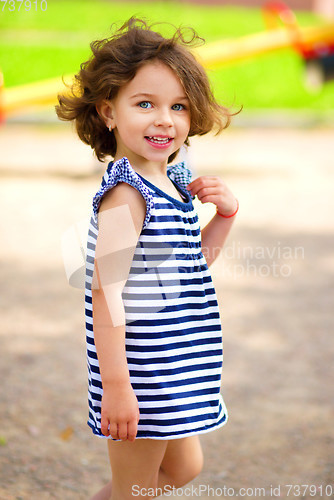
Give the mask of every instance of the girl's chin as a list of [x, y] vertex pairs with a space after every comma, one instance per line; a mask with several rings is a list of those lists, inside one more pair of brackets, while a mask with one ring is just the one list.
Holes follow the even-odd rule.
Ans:
[[151, 162], [161, 162], [168, 161], [168, 158], [175, 152], [174, 147], [173, 149], [165, 150], [161, 150], [151, 151], [146, 154], [144, 154], [143, 158]]

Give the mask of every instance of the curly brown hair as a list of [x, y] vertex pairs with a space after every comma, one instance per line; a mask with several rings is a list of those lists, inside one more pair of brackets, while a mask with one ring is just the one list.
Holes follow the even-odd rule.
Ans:
[[[109, 38], [93, 41], [90, 45], [93, 54], [89, 60], [81, 64], [80, 69], [69, 92], [58, 95], [57, 116], [62, 120], [75, 120], [77, 133], [82, 141], [91, 146], [99, 160], [103, 161], [106, 155], [115, 156], [117, 145], [113, 131], [109, 132], [104, 122], [97, 112], [97, 105], [103, 101], [115, 98], [120, 88], [132, 80], [141, 66], [156, 59], [171, 68], [180, 79], [190, 104], [190, 130], [188, 136], [203, 135], [216, 128], [218, 133], [228, 126], [233, 115], [227, 108], [218, 104], [212, 92], [208, 78], [204, 69], [187, 48], [205, 41], [191, 28], [178, 28], [170, 39], [152, 30], [153, 25], [149, 25], [143, 20], [132, 17]], [[168, 159], [170, 163], [179, 151], [175, 151]], [[186, 38], [187, 32], [191, 37]]]

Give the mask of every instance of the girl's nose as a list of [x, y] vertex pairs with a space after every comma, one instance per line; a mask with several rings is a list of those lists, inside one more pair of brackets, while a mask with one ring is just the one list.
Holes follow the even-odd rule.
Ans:
[[157, 110], [157, 113], [154, 122], [155, 126], [167, 126], [169, 127], [173, 125], [173, 121], [171, 115], [170, 110], [165, 108], [163, 109]]

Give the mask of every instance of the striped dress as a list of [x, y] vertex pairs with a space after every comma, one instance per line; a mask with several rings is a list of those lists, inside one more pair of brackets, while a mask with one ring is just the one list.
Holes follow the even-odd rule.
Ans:
[[198, 218], [193, 206], [191, 196], [186, 187], [191, 179], [191, 172], [181, 163], [168, 168], [167, 174], [185, 201], [175, 199], [152, 184], [133, 170], [127, 159], [123, 158], [108, 166], [100, 188], [93, 200], [93, 210], [88, 235], [85, 294], [89, 410], [88, 424], [96, 435], [104, 437], [101, 432], [101, 402], [103, 391], [94, 341], [92, 299], [92, 286], [95, 248], [98, 232], [97, 213], [103, 195], [119, 182], [127, 182], [141, 193], [146, 203], [146, 215], [136, 248], [127, 281], [122, 294], [126, 318], [125, 333], [126, 354], [131, 383], [138, 400], [140, 415], [137, 438], [166, 439], [180, 438], [210, 431], [224, 425], [227, 420], [227, 411], [220, 392], [223, 355], [221, 326], [217, 301], [209, 270], [201, 249], [201, 236]]

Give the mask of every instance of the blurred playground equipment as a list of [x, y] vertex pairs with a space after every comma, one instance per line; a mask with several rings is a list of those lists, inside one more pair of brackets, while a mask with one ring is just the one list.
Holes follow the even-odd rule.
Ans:
[[[308, 85], [317, 88], [322, 86], [324, 82], [334, 78], [334, 24], [328, 23], [320, 26], [300, 27], [292, 10], [283, 1], [267, 1], [263, 7], [263, 14], [266, 27], [266, 31], [245, 36], [235, 39], [226, 39], [211, 43], [196, 49], [196, 54], [206, 68], [217, 68], [223, 65], [231, 64], [244, 59], [290, 47], [294, 48], [301, 56], [305, 62], [306, 70], [306, 81]], [[6, 89], [3, 86], [3, 78], [0, 72], [0, 120], [6, 117], [36, 106], [55, 105], [58, 92], [64, 91], [64, 85], [61, 77], [18, 86]], [[64, 76], [64, 81], [72, 81], [73, 75]]]

